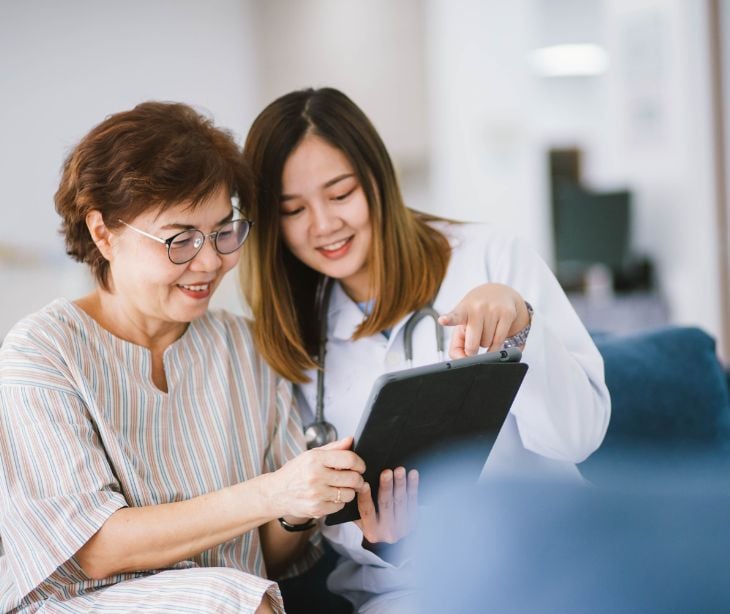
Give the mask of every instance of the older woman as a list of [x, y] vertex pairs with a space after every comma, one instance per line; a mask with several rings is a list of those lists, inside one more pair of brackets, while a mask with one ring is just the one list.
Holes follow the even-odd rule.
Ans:
[[312, 518], [340, 509], [362, 487], [363, 462], [349, 450], [348, 439], [303, 454], [302, 427], [292, 405], [290, 386], [272, 372], [255, 352], [244, 320], [222, 312], [208, 312], [209, 300], [225, 273], [235, 266], [251, 225], [231, 199], [248, 206], [252, 187], [233, 139], [183, 104], [146, 103], [110, 117], [91, 131], [67, 158], [56, 200], [69, 255], [89, 265], [98, 285], [92, 293], [75, 301], [59, 299], [14, 326], [0, 350], [0, 532], [4, 553], [0, 558], [0, 608], [4, 611], [165, 611], [266, 612], [283, 610], [278, 589], [273, 580], [297, 560], [313, 559]]

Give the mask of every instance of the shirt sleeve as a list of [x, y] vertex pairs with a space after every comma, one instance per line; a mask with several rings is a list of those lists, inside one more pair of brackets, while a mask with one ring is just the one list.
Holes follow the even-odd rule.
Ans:
[[0, 518], [0, 534], [7, 564], [19, 598], [24, 597], [73, 556], [101, 527], [110, 515], [126, 504], [94, 424], [62, 356], [58, 351], [58, 341], [45, 333], [44, 323], [28, 320], [16, 326], [6, 338], [0, 353]]
[[498, 247], [500, 253], [487, 254], [488, 279], [511, 285], [534, 307], [531, 329], [524, 350], [523, 359], [530, 367], [512, 408], [524, 447], [549, 458], [576, 463], [583, 461], [600, 446], [607, 430], [610, 414], [610, 397], [605, 384], [603, 361], [596, 347], [556, 279], [543, 260], [523, 240], [513, 239]]
[[[7, 560], [19, 597], [23, 597], [39, 585], [81, 548], [100, 528], [113, 512], [126, 505], [106, 456], [103, 446], [81, 399], [70, 387], [61, 388], [43, 383], [62, 379], [51, 364], [37, 356], [23, 358], [22, 354], [4, 351], [0, 372], [0, 534]], [[34, 375], [38, 383], [31, 384]]]

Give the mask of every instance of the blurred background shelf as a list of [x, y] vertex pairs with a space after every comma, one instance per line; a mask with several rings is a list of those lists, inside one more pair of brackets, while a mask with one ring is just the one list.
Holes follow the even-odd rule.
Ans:
[[621, 334], [638, 332], [646, 329], [663, 326], [670, 323], [669, 311], [666, 302], [658, 293], [645, 291], [609, 296], [592, 296], [584, 293], [568, 292], [568, 298], [586, 327], [592, 333], [597, 332]]

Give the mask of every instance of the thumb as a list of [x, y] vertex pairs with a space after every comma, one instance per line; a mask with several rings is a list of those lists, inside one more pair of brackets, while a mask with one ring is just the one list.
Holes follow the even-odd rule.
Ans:
[[316, 449], [323, 450], [348, 450], [352, 448], [353, 442], [353, 436], [349, 436], [342, 439], [329, 443]]
[[454, 326], [467, 323], [467, 314], [456, 309], [451, 311], [446, 314], [442, 315], [438, 318], [438, 323], [443, 326]]

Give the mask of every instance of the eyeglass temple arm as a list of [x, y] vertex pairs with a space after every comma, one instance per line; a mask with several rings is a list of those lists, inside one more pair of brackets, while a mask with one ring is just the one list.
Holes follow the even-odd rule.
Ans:
[[136, 232], [140, 234], [156, 241], [163, 244], [167, 244], [166, 240], [148, 233], [131, 225], [127, 223], [122, 220], [119, 220], [122, 224]]

